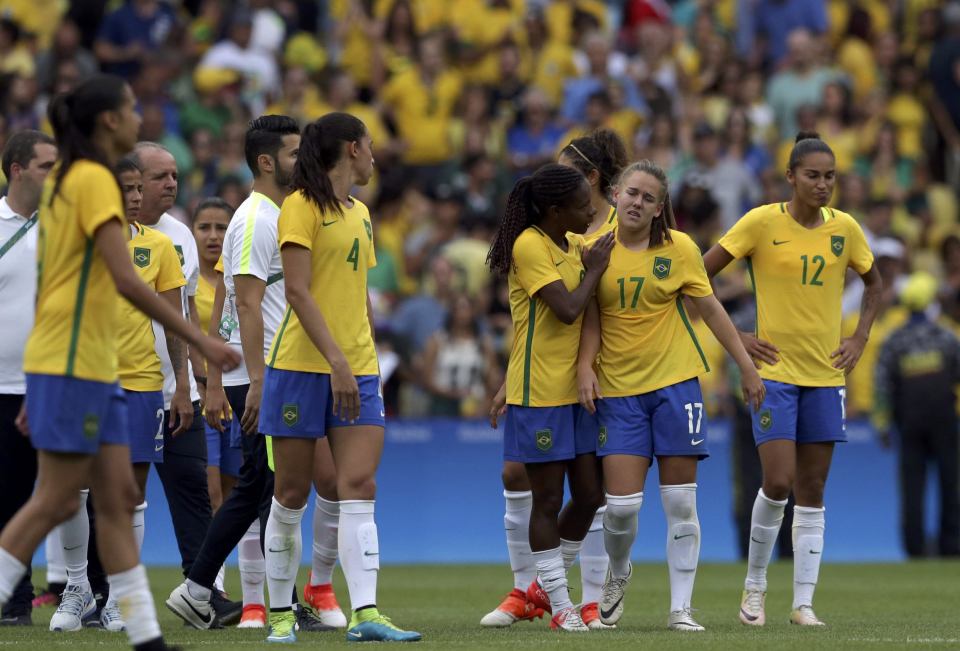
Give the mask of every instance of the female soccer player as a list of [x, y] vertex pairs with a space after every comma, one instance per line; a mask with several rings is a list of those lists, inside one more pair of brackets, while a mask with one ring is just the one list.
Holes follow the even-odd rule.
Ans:
[[[667, 554], [671, 588], [671, 603], [668, 625], [672, 630], [704, 631], [691, 615], [691, 599], [700, 546], [700, 532], [696, 510], [697, 462], [708, 455], [702, 393], [697, 377], [710, 369], [684, 309], [683, 300], [689, 296], [706, 323], [741, 368], [745, 398], [757, 406], [763, 398], [763, 384], [727, 314], [712, 293], [697, 245], [685, 234], [676, 230], [666, 176], [657, 165], [645, 159], [625, 169], [616, 188], [618, 223], [611, 260], [598, 285], [596, 300], [588, 304], [580, 344], [578, 363], [579, 398], [584, 408], [599, 415], [598, 455], [602, 458], [607, 507], [604, 519], [605, 542], [610, 558], [610, 571], [600, 602], [600, 617], [605, 624], [615, 624], [622, 616], [624, 589], [632, 573], [629, 555], [635, 538], [646, 476], [654, 456], [658, 464], [662, 500], [668, 523]], [[598, 353], [602, 361], [596, 373]]]
[[[507, 369], [504, 460], [523, 463], [532, 489], [529, 541], [540, 582], [530, 585], [531, 600], [553, 610], [552, 627], [570, 631], [589, 631], [568, 596], [566, 570], [577, 554], [602, 498], [594, 451], [578, 456], [576, 437], [577, 406], [575, 365], [582, 313], [608, 261], [613, 236], [604, 236], [591, 248], [586, 250], [579, 234], [584, 232], [594, 218], [589, 184], [578, 170], [551, 163], [519, 181], [509, 196], [506, 210], [487, 258], [492, 271], [509, 275], [511, 314], [514, 325], [514, 340]], [[565, 480], [569, 475], [571, 502], [561, 515]]]
[[[508, 549], [515, 586], [498, 607], [482, 618], [481, 625], [488, 627], [507, 627], [520, 620], [529, 620], [542, 616], [542, 611], [527, 599], [526, 590], [537, 574], [529, 544], [529, 524], [532, 496], [524, 464], [505, 460], [502, 475], [506, 505], [504, 524]], [[612, 204], [611, 190], [627, 160], [626, 150], [620, 138], [611, 130], [601, 129], [589, 135], [574, 139], [560, 153], [557, 163], [579, 170], [588, 180], [591, 191], [591, 204], [595, 211], [594, 218], [583, 237], [590, 245], [616, 225], [616, 211]], [[608, 565], [602, 534], [602, 520], [605, 507], [601, 506], [595, 515], [580, 551], [582, 590], [580, 613], [585, 624], [592, 628], [602, 628], [597, 607]], [[595, 415], [581, 410], [577, 426], [578, 453], [594, 452], [596, 448], [597, 423]], [[494, 405], [495, 412], [502, 407], [504, 396], [500, 393]]]
[[230, 367], [240, 360], [222, 343], [202, 335], [140, 280], [130, 261], [126, 240], [123, 201], [111, 167], [135, 145], [140, 123], [131, 89], [120, 77], [97, 74], [51, 102], [49, 116], [59, 148], [59, 165], [48, 178], [40, 208], [39, 276], [36, 321], [26, 348], [24, 365], [27, 376], [27, 404], [21, 421], [38, 453], [39, 473], [36, 492], [0, 534], [0, 603], [5, 602], [45, 534], [79, 510], [79, 491], [91, 485], [97, 513], [99, 551], [115, 597], [125, 606], [128, 637], [136, 649], [165, 649], [145, 571], [139, 560], [131, 523], [138, 492], [129, 461], [126, 402], [117, 384], [117, 320], [118, 294], [200, 350], [214, 364]]
[[347, 113], [330, 113], [305, 127], [293, 176], [294, 192], [284, 200], [279, 218], [278, 231], [288, 307], [268, 355], [260, 417], [260, 432], [274, 437], [275, 491], [265, 533], [267, 579], [271, 610], [269, 642], [295, 642], [292, 594], [301, 557], [300, 524], [312, 483], [315, 439], [327, 436], [335, 463], [340, 504], [339, 554], [354, 611], [347, 631], [347, 641], [416, 641], [421, 634], [397, 628], [376, 609], [376, 592], [379, 551], [374, 513], [375, 475], [382, 451], [385, 421], [367, 285], [367, 270], [376, 264], [370, 216], [366, 206], [349, 194], [351, 187], [367, 185], [373, 173], [372, 143], [364, 123]]
[[[759, 368], [768, 394], [760, 410], [753, 414], [753, 430], [763, 470], [763, 481], [753, 508], [747, 572], [739, 616], [742, 623], [761, 627], [765, 622], [766, 571], [790, 490], [794, 492], [794, 598], [790, 620], [793, 624], [822, 626], [811, 606], [823, 551], [824, 517], [823, 494], [835, 443], [845, 441], [844, 375], [852, 370], [860, 358], [878, 309], [882, 283], [860, 225], [849, 215], [828, 207], [836, 179], [835, 158], [831, 148], [814, 133], [799, 133], [785, 175], [793, 190], [790, 202], [759, 206], [740, 219], [704, 257], [707, 273], [712, 277], [736, 258], [746, 258], [757, 301], [756, 334], [739, 334]], [[847, 267], [852, 267], [865, 283], [859, 324], [852, 337], [841, 339], [841, 299]]]

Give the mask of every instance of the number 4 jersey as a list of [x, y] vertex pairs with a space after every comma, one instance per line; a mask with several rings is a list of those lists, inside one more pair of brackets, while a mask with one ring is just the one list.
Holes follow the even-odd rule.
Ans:
[[735, 258], [746, 258], [756, 298], [758, 337], [778, 346], [780, 360], [776, 365], [761, 367], [760, 376], [766, 379], [802, 386], [824, 387], [844, 385], [843, 371], [833, 368], [830, 354], [838, 348], [841, 335], [841, 299], [847, 267], [851, 267], [861, 276], [873, 266], [873, 257], [859, 224], [848, 214], [828, 208], [822, 208], [824, 224], [811, 229], [801, 226], [789, 213], [785, 203], [761, 206], [747, 213], [719, 240], [719, 245]]

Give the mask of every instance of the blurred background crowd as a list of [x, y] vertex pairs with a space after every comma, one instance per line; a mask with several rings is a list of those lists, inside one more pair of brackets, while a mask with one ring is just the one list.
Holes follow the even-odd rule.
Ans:
[[[143, 114], [142, 139], [163, 143], [175, 156], [179, 170], [178, 216], [188, 223], [195, 204], [216, 194], [235, 207], [246, 195], [251, 178], [243, 157], [245, 124], [263, 112], [287, 113], [306, 123], [333, 109], [351, 112], [364, 120], [373, 138], [379, 175], [358, 195], [372, 207], [379, 263], [370, 276], [390, 415], [411, 416], [475, 416], [484, 414], [491, 390], [499, 384], [511, 334], [505, 283], [488, 274], [483, 261], [506, 194], [516, 178], [553, 159], [570, 139], [604, 126], [620, 134], [633, 158], [651, 158], [667, 170], [679, 224], [706, 250], [746, 209], [790, 198], [783, 171], [797, 129], [816, 129], [836, 152], [839, 177], [833, 205], [861, 221], [886, 281], [884, 306], [863, 362], [849, 382], [848, 417], [872, 412], [874, 364], [884, 335], [908, 319], [897, 293], [910, 270], [924, 269], [939, 281], [935, 315], [960, 330], [960, 233], [957, 194], [960, 183], [960, 3], [926, 0], [253, 0], [244, 3], [221, 0], [0, 0], [0, 143], [19, 128], [49, 129], [44, 112], [50, 98], [100, 68], [129, 78]], [[748, 319], [752, 309], [745, 275], [735, 271], [718, 283], [718, 292], [733, 313]], [[714, 410], [730, 410], [730, 386], [721, 362], [707, 382]], [[847, 329], [854, 330], [859, 306], [858, 280], [851, 279], [844, 305]]]

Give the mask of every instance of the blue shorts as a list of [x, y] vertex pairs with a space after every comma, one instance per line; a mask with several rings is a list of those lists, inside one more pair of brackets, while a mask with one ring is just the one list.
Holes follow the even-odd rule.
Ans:
[[126, 398], [129, 430], [129, 438], [131, 461], [135, 463], [159, 463], [163, 462], [164, 438], [164, 407], [162, 391], [144, 392], [124, 389], [124, 393]]
[[27, 415], [32, 444], [36, 450], [94, 455], [102, 444], [128, 445], [128, 428], [126, 399], [118, 384], [86, 380], [70, 377], [27, 373]]
[[646, 457], [652, 459], [656, 456], [695, 456], [702, 460], [709, 455], [707, 444], [707, 422], [699, 380], [694, 378], [650, 392], [633, 396], [608, 398], [596, 401], [600, 424], [600, 432], [598, 442], [598, 456], [619, 454]]
[[598, 445], [600, 426], [598, 414], [592, 414], [578, 404], [574, 405], [575, 417], [575, 450], [576, 456], [587, 454], [596, 454]]
[[360, 417], [352, 422], [342, 419], [333, 413], [330, 374], [282, 370], [266, 367], [260, 415], [259, 431], [264, 434], [277, 437], [322, 438], [330, 428], [358, 426], [385, 426], [384, 406], [379, 375], [356, 376], [360, 397]]
[[759, 411], [752, 412], [753, 432], [756, 445], [779, 439], [791, 440], [799, 444], [829, 442], [846, 442], [845, 421], [845, 387], [806, 387], [763, 379], [766, 390], [765, 399]]
[[[534, 463], [568, 461], [583, 453], [596, 453], [596, 431], [591, 428], [596, 426], [590, 414], [576, 405], [567, 405], [552, 407], [524, 407], [516, 405], [507, 405], [503, 443], [505, 460], [523, 463]], [[586, 432], [582, 438], [577, 429], [583, 423]], [[581, 411], [587, 418], [581, 418]]]
[[235, 439], [239, 441], [238, 434], [241, 430], [238, 420], [234, 418], [229, 423], [223, 422], [225, 428], [223, 432], [216, 431], [204, 420], [204, 428], [207, 444], [207, 467], [218, 467], [221, 474], [233, 477], [239, 477], [241, 466], [243, 462], [242, 450], [233, 444]]

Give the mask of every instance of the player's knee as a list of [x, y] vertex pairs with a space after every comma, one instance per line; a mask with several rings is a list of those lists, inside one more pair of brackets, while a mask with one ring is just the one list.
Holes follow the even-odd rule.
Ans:
[[558, 494], [534, 495], [533, 504], [533, 510], [539, 513], [540, 515], [554, 519], [558, 517], [563, 505], [563, 493]]
[[519, 492], [530, 491], [530, 486], [524, 466], [518, 463], [506, 463], [503, 468], [502, 475], [503, 488], [508, 491]]
[[79, 493], [74, 493], [57, 499], [44, 499], [38, 495], [38, 514], [52, 527], [58, 525], [73, 517], [84, 505]]
[[779, 477], [765, 478], [762, 487], [764, 495], [771, 500], [781, 501], [787, 499], [793, 487], [793, 479], [785, 475]]
[[598, 487], [583, 488], [579, 489], [573, 498], [577, 506], [586, 512], [593, 514], [604, 504], [604, 492]]
[[375, 477], [371, 476], [353, 475], [355, 476], [345, 475], [347, 476], [338, 477], [336, 493], [341, 500], [371, 500], [375, 498], [376, 494], [376, 482]]
[[339, 501], [338, 492], [338, 481], [336, 475], [323, 475], [314, 478], [314, 486], [318, 495], [331, 502]]
[[818, 477], [816, 478], [806, 478], [797, 482], [795, 493], [795, 498], [798, 504], [806, 506], [818, 506], [822, 504], [825, 487], [825, 478]]

